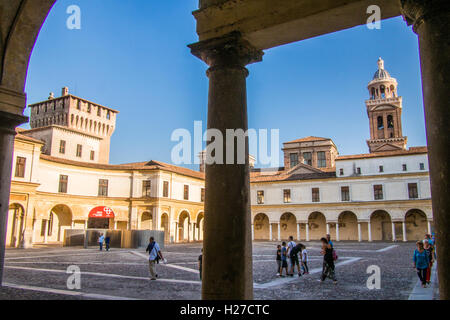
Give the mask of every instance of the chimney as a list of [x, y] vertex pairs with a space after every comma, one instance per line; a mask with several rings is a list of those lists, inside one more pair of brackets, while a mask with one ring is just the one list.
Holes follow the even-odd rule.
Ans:
[[49, 100], [55, 99], [54, 98], [54, 93], [52, 92], [50, 92], [48, 99]]
[[63, 87], [62, 90], [62, 96], [67, 96], [69, 93], [69, 88], [67, 87]]

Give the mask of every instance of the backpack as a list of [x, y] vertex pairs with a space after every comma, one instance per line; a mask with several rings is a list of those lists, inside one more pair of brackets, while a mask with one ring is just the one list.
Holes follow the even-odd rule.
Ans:
[[335, 261], [339, 260], [338, 259], [338, 256], [335, 250], [334, 251], [334, 247], [332, 251], [333, 259]]

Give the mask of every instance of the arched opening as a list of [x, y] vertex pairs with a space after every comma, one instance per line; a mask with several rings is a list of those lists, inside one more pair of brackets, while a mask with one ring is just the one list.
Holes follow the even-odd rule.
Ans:
[[72, 213], [70, 209], [67, 205], [58, 205], [54, 207], [50, 210], [49, 218], [47, 224], [47, 241], [52, 242], [59, 242], [63, 241], [64, 231], [66, 229], [71, 229], [72, 225]]
[[197, 236], [197, 240], [202, 241], [203, 241], [204, 229], [204, 214], [203, 212], [198, 215], [196, 224], [197, 226], [197, 232], [198, 232]]
[[164, 232], [164, 238], [165, 242], [169, 242], [170, 240], [169, 223], [169, 218], [167, 213], [163, 213], [161, 216], [161, 228]]
[[180, 242], [189, 241], [189, 233], [190, 217], [189, 213], [186, 211], [182, 211], [182, 212], [179, 217], [178, 226], [178, 241]]
[[405, 215], [405, 220], [406, 236], [407, 240], [419, 240], [424, 239], [424, 235], [428, 232], [428, 223], [426, 215], [424, 212], [418, 209], [410, 209]]
[[357, 217], [353, 212], [349, 211], [345, 211], [340, 214], [338, 219], [339, 229], [339, 236], [340, 240], [358, 240], [358, 224]]
[[377, 119], [377, 129], [380, 130], [384, 129], [383, 117], [382, 116], [378, 116]]
[[23, 240], [24, 226], [24, 211], [23, 207], [19, 204], [13, 204], [9, 206], [8, 217], [8, 225], [6, 239], [6, 245], [12, 247], [20, 247]]
[[295, 240], [296, 238], [297, 232], [297, 228], [296, 226], [297, 222], [296, 218], [292, 213], [286, 212], [281, 216], [280, 221], [281, 235], [281, 239], [288, 240], [289, 236], [293, 236]]
[[269, 223], [269, 219], [267, 215], [263, 213], [260, 213], [255, 216], [254, 221], [254, 239], [257, 240], [266, 240], [270, 239], [270, 235], [269, 234], [270, 230]]
[[147, 211], [145, 212], [143, 212], [141, 216], [140, 227], [141, 230], [151, 230], [153, 227], [153, 220], [152, 213], [151, 213]]
[[394, 124], [393, 117], [392, 115], [388, 115], [387, 118], [387, 124], [389, 129], [393, 129], [394, 128]]
[[390, 215], [385, 211], [379, 210], [374, 212], [373, 212], [370, 218], [372, 240], [387, 241], [392, 241], [392, 224]]
[[314, 212], [309, 215], [308, 221], [309, 229], [309, 236], [310, 240], [321, 240], [319, 239], [326, 236], [326, 219], [324, 215], [320, 212]]

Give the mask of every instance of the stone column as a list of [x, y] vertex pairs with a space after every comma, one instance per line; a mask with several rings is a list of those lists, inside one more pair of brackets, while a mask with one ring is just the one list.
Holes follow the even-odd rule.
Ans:
[[192, 236], [193, 234], [192, 238], [194, 242], [195, 241], [197, 240], [196, 237], [196, 224], [194, 221], [192, 224]]
[[[251, 230], [250, 197], [248, 150], [248, 137], [244, 137], [244, 146], [235, 143], [228, 145], [216, 146], [215, 155], [220, 155], [223, 151], [223, 158], [216, 159], [215, 163], [211, 163], [214, 157], [209, 157], [212, 151], [207, 149], [205, 211], [205, 228], [204, 237], [202, 299], [233, 300], [253, 299], [252, 249]], [[248, 75], [247, 64], [262, 60], [263, 52], [255, 48], [241, 37], [240, 32], [234, 32], [223, 37], [206, 40], [190, 45], [192, 53], [210, 66], [207, 73], [209, 80], [208, 115], [208, 130], [214, 129], [215, 133], [220, 132], [225, 139], [227, 129], [248, 131], [246, 92], [246, 79]], [[244, 150], [244, 163], [238, 163], [237, 155], [242, 146]], [[232, 164], [228, 163], [227, 159], [233, 159]]]
[[269, 240], [272, 241], [273, 240], [272, 233], [272, 223], [269, 223]]
[[252, 238], [252, 242], [254, 239], [254, 224], [251, 224], [251, 228]]
[[438, 244], [437, 250], [440, 299], [446, 300], [450, 299], [450, 275], [448, 271], [450, 267], [450, 235], [448, 231], [450, 227], [450, 202], [448, 198], [450, 191], [450, 164], [448, 160], [450, 156], [450, 135], [448, 129], [450, 125], [450, 109], [448, 105], [450, 98], [449, 84], [450, 66], [450, 35], [448, 31], [450, 23], [450, 2], [446, 0], [436, 0], [432, 1], [420, 0], [401, 0], [401, 7], [402, 13], [408, 25], [413, 25], [413, 31], [418, 35], [422, 78], [428, 148], [429, 166], [432, 195], [432, 206]]
[[84, 229], [87, 230], [88, 228], [88, 221], [86, 218], [84, 225]]
[[300, 223], [297, 223], [297, 241], [300, 241]]
[[114, 230], [117, 230], [117, 220], [115, 220], [114, 223]]
[[[15, 131], [16, 126], [20, 125], [28, 120], [28, 118], [23, 116], [14, 114], [7, 112], [0, 111], [0, 286], [2, 280], [4, 261], [7, 227], [7, 223], [9, 203], [13, 154]], [[19, 99], [11, 93], [11, 94], [0, 87], [0, 107], [6, 107], [11, 103], [17, 104], [16, 102], [21, 104], [21, 108], [25, 108], [25, 98], [19, 96]]]
[[44, 243], [45, 243], [49, 242], [47, 241], [48, 235], [48, 220], [42, 220], [46, 222], [43, 224], [44, 226]]
[[406, 230], [406, 222], [404, 221], [402, 221], [402, 229], [403, 241], [405, 242], [407, 241]]
[[309, 225], [310, 224], [306, 223], [306, 241], [310, 241], [309, 232]]
[[395, 226], [395, 222], [392, 222], [392, 241], [395, 242], [396, 240]]
[[371, 242], [372, 240], [371, 225], [370, 221], [368, 221], [368, 241]]
[[431, 222], [429, 221], [427, 221], [427, 226], [428, 234], [432, 235], [431, 234], [432, 231], [431, 230]]
[[336, 226], [336, 241], [340, 241], [339, 230], [339, 224], [337, 221]]
[[361, 224], [362, 223], [358, 222], [358, 241], [360, 242], [362, 241], [362, 237]]
[[329, 234], [330, 234], [330, 227], [328, 221], [326, 224], [326, 233]]
[[277, 222], [277, 240], [280, 241], [281, 241], [281, 226], [280, 222]]
[[174, 236], [175, 240], [175, 244], [176, 243], [180, 240], [178, 239], [179, 237], [179, 233], [178, 222], [175, 222], [175, 238]]

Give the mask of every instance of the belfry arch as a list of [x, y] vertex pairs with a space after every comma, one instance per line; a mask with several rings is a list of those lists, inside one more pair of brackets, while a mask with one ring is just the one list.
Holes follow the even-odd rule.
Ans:
[[268, 240], [270, 237], [270, 231], [269, 220], [268, 216], [264, 213], [259, 213], [255, 215], [253, 223], [254, 231], [254, 239], [257, 240]]
[[426, 214], [422, 210], [418, 209], [411, 209], [406, 212], [405, 217], [406, 238], [409, 240], [421, 240], [425, 238], [425, 234], [428, 233], [428, 220]]

